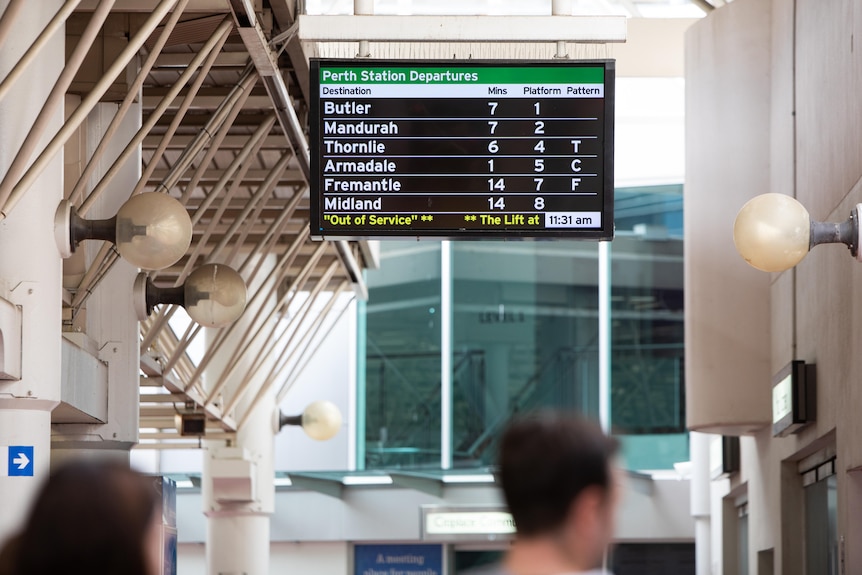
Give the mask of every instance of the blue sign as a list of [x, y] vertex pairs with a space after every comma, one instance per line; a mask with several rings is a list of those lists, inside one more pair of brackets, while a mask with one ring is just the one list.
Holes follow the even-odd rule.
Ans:
[[354, 559], [355, 575], [442, 575], [442, 545], [424, 544], [392, 545], [361, 545], [357, 544], [354, 549], [355, 553]]
[[8, 452], [7, 467], [9, 476], [34, 476], [34, 446], [8, 446]]

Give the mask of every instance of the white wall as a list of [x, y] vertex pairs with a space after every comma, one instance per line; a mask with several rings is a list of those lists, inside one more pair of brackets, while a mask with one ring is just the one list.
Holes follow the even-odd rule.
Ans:
[[[389, 541], [414, 542], [420, 540], [420, 510], [423, 505], [459, 505], [504, 507], [502, 494], [496, 487], [488, 485], [448, 485], [444, 488], [442, 498], [408, 489], [391, 486], [379, 487], [346, 487], [340, 499], [311, 491], [292, 489], [277, 491], [275, 509], [271, 522], [271, 538], [273, 542], [338, 543], [361, 541]], [[686, 479], [630, 479], [626, 480], [617, 523], [617, 540], [632, 542], [663, 541], [692, 541], [694, 537], [694, 522], [689, 512], [690, 482]], [[177, 498], [178, 537], [181, 544], [203, 543], [206, 535], [205, 520], [201, 507], [201, 494], [180, 489]]]
[[615, 537], [617, 541], [628, 542], [683, 541], [692, 541], [694, 537], [694, 521], [690, 512], [690, 481], [686, 479], [657, 479], [650, 481], [629, 478], [624, 491], [619, 510]]
[[[349, 567], [349, 545], [343, 542], [333, 543], [279, 543], [271, 544], [270, 575], [306, 574], [321, 575], [346, 575]], [[178, 575], [206, 575], [205, 552], [204, 545], [196, 542], [178, 545]]]
[[[343, 418], [342, 428], [335, 437], [323, 443], [310, 438], [298, 427], [285, 427], [275, 438], [275, 467], [277, 471], [315, 471], [332, 470], [343, 471], [349, 469], [350, 450], [355, 447], [355, 437], [352, 432], [355, 421], [354, 415], [355, 405], [351, 393], [356, 388], [356, 305], [354, 301], [341, 316], [328, 336], [312, 356], [297, 382], [290, 388], [280, 406], [283, 412], [292, 415], [301, 413], [308, 404], [318, 400], [327, 400], [336, 404], [341, 411]], [[344, 306], [337, 303], [334, 309], [337, 314]]]
[[[489, 486], [446, 486], [442, 498], [411, 490], [392, 487], [378, 488], [348, 488], [341, 499], [308, 491], [296, 490], [278, 491], [276, 495], [276, 512], [272, 518], [270, 572], [274, 574], [312, 573], [316, 575], [346, 575], [350, 566], [351, 543], [356, 542], [420, 542], [420, 510], [423, 505], [478, 505], [503, 507], [500, 490]], [[689, 512], [690, 484], [688, 480], [666, 479], [629, 479], [625, 485], [618, 521], [617, 540], [631, 542], [693, 541], [694, 525]], [[178, 535], [178, 575], [202, 575], [206, 573], [203, 541], [206, 531], [199, 493], [179, 491], [177, 501]]]
[[326, 575], [344, 575], [348, 573], [350, 562], [350, 545], [346, 542], [308, 543], [294, 543], [278, 542], [271, 545], [270, 571], [271, 575], [303, 574]]
[[177, 571], [178, 575], [206, 575], [206, 557], [204, 544], [200, 543], [187, 543], [185, 544], [178, 544], [177, 549]]

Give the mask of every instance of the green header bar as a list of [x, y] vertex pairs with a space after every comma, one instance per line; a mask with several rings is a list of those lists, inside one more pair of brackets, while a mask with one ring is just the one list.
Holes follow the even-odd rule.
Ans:
[[554, 66], [512, 67], [370, 67], [320, 67], [320, 83], [329, 85], [354, 84], [604, 84], [604, 66], [576, 67]]

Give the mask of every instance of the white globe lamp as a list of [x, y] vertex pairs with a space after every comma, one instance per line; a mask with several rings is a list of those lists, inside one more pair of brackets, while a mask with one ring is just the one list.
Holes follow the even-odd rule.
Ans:
[[133, 196], [121, 206], [116, 216], [101, 220], [88, 220], [79, 216], [75, 208], [67, 201], [62, 201], [56, 210], [54, 227], [56, 244], [63, 258], [70, 257], [81, 241], [94, 239], [115, 243], [120, 256], [137, 267], [146, 270], [164, 269], [176, 263], [187, 251], [191, 243], [193, 226], [189, 215], [184, 206], [176, 199], [166, 194], [155, 192], [147, 192]]
[[792, 268], [800, 262], [814, 246], [825, 243], [845, 243], [850, 249], [852, 254], [859, 259], [860, 232], [858, 223], [861, 203], [852, 210], [849, 220], [838, 223], [813, 221], [805, 207], [795, 199], [784, 194], [768, 193], [753, 198], [741, 208], [734, 222], [733, 236], [736, 249], [746, 262], [757, 269], [768, 272], [780, 272]]
[[238, 319], [243, 312], [247, 302], [247, 288], [241, 276], [230, 267], [222, 264], [205, 264], [195, 269], [187, 278], [183, 285], [176, 287], [157, 287], [143, 272], [137, 276], [134, 286], [134, 303], [139, 320], [144, 321], [150, 314], [156, 305], [164, 304], [182, 305], [192, 319], [203, 326], [217, 328], [226, 326]]
[[334, 437], [342, 426], [342, 415], [338, 407], [332, 402], [321, 400], [308, 405], [301, 415], [289, 416], [277, 410], [276, 415], [276, 428], [280, 429], [286, 425], [301, 426], [307, 435], [313, 439], [320, 441], [328, 440]]

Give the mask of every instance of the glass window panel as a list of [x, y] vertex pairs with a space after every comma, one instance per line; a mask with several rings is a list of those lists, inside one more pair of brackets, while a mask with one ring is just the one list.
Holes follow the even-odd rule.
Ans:
[[682, 211], [682, 185], [636, 187], [615, 190], [615, 207], [616, 237], [612, 245], [611, 302], [611, 419], [613, 432], [621, 438], [628, 468], [636, 469], [668, 469], [676, 462], [688, 460], [688, 435], [685, 430], [684, 393], [684, 333]]
[[464, 575], [485, 573], [489, 575], [498, 572], [502, 568], [498, 566], [504, 558], [504, 552], [500, 550], [454, 550], [453, 571], [455, 575], [464, 574]]
[[829, 556], [828, 573], [831, 575], [839, 575], [839, 555], [838, 520], [837, 513], [837, 476], [831, 475], [824, 481], [827, 485], [827, 507], [828, 529], [828, 542]]
[[381, 242], [382, 269], [366, 273], [370, 299], [365, 306], [365, 363], [364, 378], [365, 400], [365, 468], [440, 468], [440, 244], [436, 242]]
[[822, 573], [829, 575], [838, 575], [837, 498], [837, 485], [836, 476], [832, 475], [825, 479], [816, 482], [804, 488], [805, 500], [805, 540], [806, 572], [810, 575]]
[[611, 572], [617, 575], [695, 575], [695, 545], [691, 543], [619, 543], [611, 548], [610, 564]]
[[453, 460], [456, 467], [494, 464], [498, 435], [512, 414], [547, 407], [568, 408], [595, 415], [598, 407], [598, 388], [597, 245], [591, 242], [559, 241], [506, 242], [453, 242]]
[[[497, 437], [511, 414], [548, 406], [570, 408], [596, 417], [598, 408], [598, 251], [596, 243], [572, 241], [468, 241], [452, 243], [453, 329], [452, 382], [453, 457], [456, 468], [493, 465]], [[630, 469], [663, 469], [688, 459], [688, 435], [685, 431], [682, 242], [682, 187], [678, 185], [617, 189], [617, 236], [612, 246], [611, 328], [611, 419], [614, 432], [622, 439], [624, 456]], [[365, 334], [365, 463], [368, 468], [440, 466], [440, 243], [430, 242], [383, 242], [383, 268], [367, 273], [370, 297], [364, 308]]]

